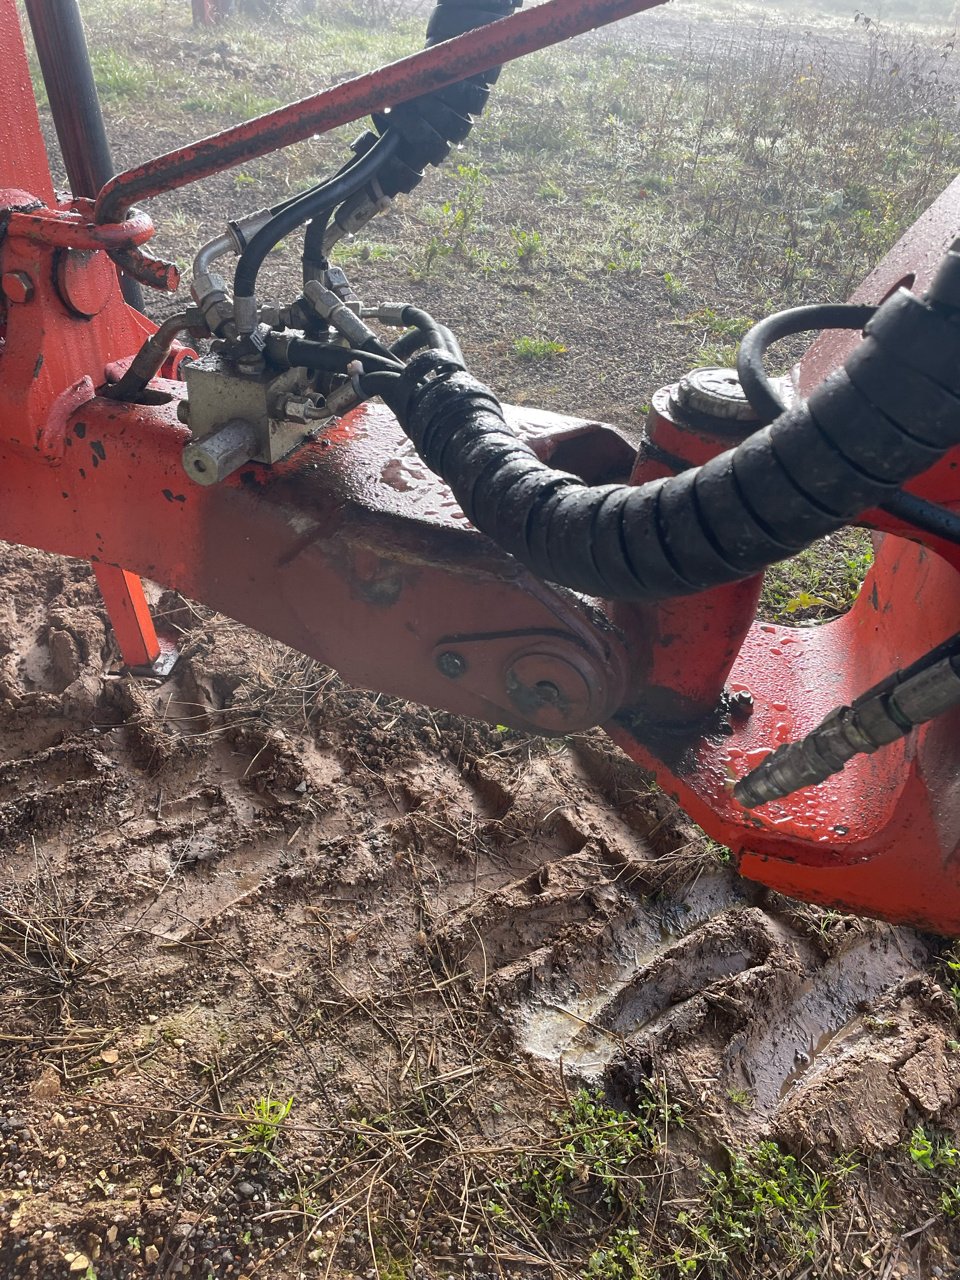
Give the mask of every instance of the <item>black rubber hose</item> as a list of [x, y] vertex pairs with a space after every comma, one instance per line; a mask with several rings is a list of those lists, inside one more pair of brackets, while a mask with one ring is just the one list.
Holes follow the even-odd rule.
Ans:
[[401, 360], [406, 361], [419, 351], [429, 346], [429, 336], [421, 330], [414, 328], [404, 333], [401, 337], [391, 344], [389, 349], [391, 353]]
[[877, 307], [845, 304], [837, 305], [825, 304], [798, 307], [772, 314], [751, 328], [741, 341], [737, 359], [737, 373], [744, 393], [763, 426], [773, 421], [787, 408], [765, 371], [764, 356], [770, 346], [786, 337], [817, 330], [828, 329], [862, 330], [875, 313]]
[[403, 324], [412, 326], [411, 330], [403, 335], [388, 348], [392, 354], [403, 360], [409, 359], [413, 354], [427, 347], [443, 352], [459, 363], [464, 364], [463, 354], [456, 336], [447, 326], [436, 321], [428, 312], [408, 304], [400, 313], [400, 318]]
[[544, 466], [507, 423], [496, 397], [454, 361], [435, 351], [419, 355], [381, 392], [428, 466], [449, 485], [469, 520], [542, 579], [607, 599], [657, 599], [697, 592], [743, 578], [792, 555], [886, 501], [903, 483], [925, 471], [960, 441], [960, 253], [949, 252], [924, 301], [902, 289], [882, 305], [867, 325], [867, 336], [842, 367], [815, 390], [807, 403], [794, 406], [732, 450], [695, 469], [639, 486], [587, 486], [579, 477]]
[[[372, 178], [366, 181], [348, 197], [315, 211], [307, 228], [302, 256], [304, 281], [318, 277], [326, 262], [323, 247], [327, 227], [338, 203], [343, 203], [337, 219], [368, 206], [363, 216], [372, 216], [369, 206], [376, 198], [411, 192], [422, 179], [427, 166], [440, 164], [454, 145], [462, 145], [485, 106], [492, 86], [500, 74], [499, 66], [474, 77], [373, 115], [376, 132], [366, 132], [352, 147], [359, 155], [372, 147], [380, 137], [394, 136], [399, 142], [394, 155], [375, 176], [378, 190], [371, 190]], [[427, 26], [427, 48], [508, 15], [521, 6], [523, 0], [439, 0]]]
[[344, 372], [349, 364], [359, 361], [367, 372], [388, 372], [398, 376], [404, 368], [399, 360], [373, 352], [342, 347], [335, 344], [318, 342], [307, 339], [293, 339], [285, 345], [285, 357], [291, 367], [328, 372]]
[[[774, 314], [755, 325], [743, 338], [738, 354], [737, 371], [742, 388], [762, 424], [773, 422], [787, 407], [766, 372], [763, 358], [769, 347], [785, 337], [822, 329], [862, 330], [878, 309], [874, 306], [825, 304], [794, 308]], [[899, 492], [890, 496], [882, 505], [882, 509], [896, 518], [935, 537], [960, 544], [960, 518], [946, 509], [907, 493]]]
[[[316, 212], [306, 226], [302, 254], [303, 276], [304, 284], [311, 279], [318, 279], [328, 264], [323, 248], [326, 229], [336, 205], [330, 204]], [[367, 131], [355, 141], [352, 148], [354, 155], [334, 177], [338, 178], [351, 169], [357, 159], [368, 153], [377, 140], [377, 136]]]
[[378, 395], [386, 399], [398, 379], [396, 374], [385, 372], [362, 373], [359, 380], [359, 387], [365, 398], [371, 398]]
[[456, 336], [448, 327], [437, 321], [425, 310], [409, 305], [403, 310], [401, 317], [404, 323], [415, 327], [427, 337], [429, 346], [447, 353], [455, 360], [463, 363], [463, 354]]
[[334, 206], [347, 198], [370, 181], [399, 147], [401, 141], [398, 135], [387, 134], [345, 171], [327, 183], [308, 192], [285, 207], [255, 235], [240, 257], [234, 277], [234, 298], [254, 297], [258, 272], [268, 253], [287, 235], [320, 211]]

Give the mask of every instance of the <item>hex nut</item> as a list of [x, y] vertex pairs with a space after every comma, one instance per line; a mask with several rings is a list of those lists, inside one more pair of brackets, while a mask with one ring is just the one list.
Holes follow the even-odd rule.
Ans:
[[4, 295], [11, 304], [24, 304], [30, 302], [34, 295], [34, 285], [29, 275], [23, 271], [12, 271], [3, 274], [0, 284]]

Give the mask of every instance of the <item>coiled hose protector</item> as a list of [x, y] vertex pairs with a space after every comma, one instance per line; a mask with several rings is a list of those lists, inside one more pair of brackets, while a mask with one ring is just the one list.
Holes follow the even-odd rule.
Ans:
[[877, 310], [858, 349], [809, 397], [733, 449], [698, 468], [639, 486], [587, 486], [579, 477], [546, 467], [507, 424], [497, 398], [448, 354], [432, 351], [414, 357], [402, 375], [381, 392], [427, 465], [449, 485], [470, 522], [542, 579], [607, 599], [652, 600], [697, 592], [741, 579], [797, 552], [879, 504], [906, 481], [924, 472], [960, 439], [960, 253], [949, 252], [924, 300], [901, 289]]
[[[492, 87], [501, 72], [499, 66], [484, 73], [394, 107], [389, 113], [379, 113], [372, 118], [379, 134], [393, 129], [403, 135], [403, 145], [377, 178], [381, 189], [387, 197], [410, 192], [422, 180], [425, 167], [442, 163], [453, 146], [466, 141], [475, 120], [484, 110]], [[427, 27], [426, 47], [430, 47], [509, 15], [522, 6], [522, 0], [438, 0]]]

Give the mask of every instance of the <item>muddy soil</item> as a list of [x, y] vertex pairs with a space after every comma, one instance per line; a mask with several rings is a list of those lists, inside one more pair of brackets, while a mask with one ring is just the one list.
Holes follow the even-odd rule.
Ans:
[[[331, 673], [166, 593], [155, 600], [159, 616], [180, 631], [183, 656], [172, 679], [149, 682], [122, 673], [87, 568], [9, 547], [3, 551], [4, 651], [0, 668], [0, 823], [5, 875], [0, 902], [0, 1154], [0, 1275], [53, 1277], [370, 1275], [399, 1240], [422, 1274], [521, 1275], [579, 1274], [551, 1245], [500, 1237], [485, 1216], [483, 1180], [503, 1179], [572, 1089], [585, 1082], [628, 1102], [643, 1082], [662, 1078], [690, 1119], [680, 1147], [719, 1152], [770, 1137], [816, 1163], [857, 1154], [826, 1260], [880, 1277], [954, 1275], [956, 1239], [901, 1146], [916, 1123], [949, 1122], [958, 1099], [956, 1004], [929, 973], [932, 942], [907, 930], [801, 909], [748, 883], [598, 734], [558, 743], [533, 741], [344, 688]], [[293, 1110], [267, 1159], [250, 1136], [255, 1100], [294, 1098]], [[392, 1129], [422, 1133], [422, 1152], [408, 1151]]]
[[[0, 1278], [123, 1277], [571, 1277], [584, 1274], [605, 1231], [594, 1203], [576, 1229], [538, 1224], [521, 1173], [525, 1154], [553, 1149], [553, 1121], [580, 1086], [600, 1090], [628, 1111], [653, 1080], [683, 1113], [684, 1127], [659, 1149], [650, 1242], [656, 1275], [677, 1276], [684, 1215], [702, 1194], [698, 1170], [770, 1139], [817, 1170], [846, 1161], [811, 1262], [795, 1263], [757, 1247], [684, 1274], [739, 1277], [869, 1276], [884, 1280], [957, 1276], [960, 1235], [940, 1202], [940, 1187], [906, 1151], [912, 1131], [956, 1131], [960, 1026], [938, 940], [796, 905], [752, 885], [600, 733], [542, 742], [344, 687], [333, 673], [157, 587], [151, 592], [159, 622], [176, 633], [182, 656], [169, 680], [136, 679], [123, 671], [88, 567], [29, 550], [0, 546]], [[417, 297], [465, 329], [470, 359], [508, 395], [566, 408], [598, 368], [591, 412], [637, 406], [681, 359], [667, 305], [639, 287], [596, 285], [595, 333], [577, 311], [577, 356], [555, 369], [510, 366], [505, 340], [547, 309], [573, 323], [572, 301], [533, 287], [486, 284], [454, 297], [429, 280]], [[124, 163], [176, 142], [176, 134], [130, 113], [115, 148]], [[211, 226], [235, 189], [224, 181], [161, 206]], [[181, 41], [178, 57], [213, 85], [234, 75], [225, 56]], [[638, 364], [624, 371], [601, 350], [611, 298]], [[390, 272], [368, 263], [374, 287]], [[667, 46], [682, 35], [663, 19]]]

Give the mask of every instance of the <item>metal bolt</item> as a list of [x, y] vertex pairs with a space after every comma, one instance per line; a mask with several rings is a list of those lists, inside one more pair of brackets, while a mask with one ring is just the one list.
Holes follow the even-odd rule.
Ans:
[[436, 664], [441, 674], [450, 679], [459, 679], [467, 670], [468, 665], [465, 658], [460, 654], [454, 651], [444, 651], [436, 658]]
[[754, 699], [748, 690], [738, 690], [729, 694], [727, 700], [730, 713], [738, 718], [746, 718], [752, 714], [754, 707]]
[[11, 271], [3, 274], [0, 286], [8, 301], [15, 304], [22, 304], [30, 302], [34, 295], [34, 285], [28, 274], [22, 271]]
[[206, 436], [185, 446], [182, 457], [184, 468], [191, 479], [202, 485], [211, 485], [219, 482], [250, 460], [259, 449], [256, 428], [244, 419], [234, 419]]

